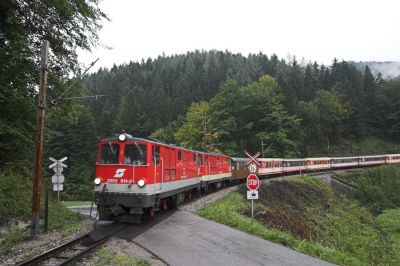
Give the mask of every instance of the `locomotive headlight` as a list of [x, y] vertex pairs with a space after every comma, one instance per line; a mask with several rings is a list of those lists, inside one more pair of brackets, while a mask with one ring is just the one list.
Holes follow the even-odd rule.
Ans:
[[101, 179], [98, 177], [97, 176], [94, 180], [94, 182], [97, 186], [98, 185], [101, 183]]
[[145, 186], [145, 180], [144, 179], [140, 179], [137, 184], [139, 184], [137, 185], [141, 188]]
[[120, 134], [118, 138], [120, 140], [118, 141], [122, 141], [121, 142], [126, 140], [126, 135], [124, 134]]

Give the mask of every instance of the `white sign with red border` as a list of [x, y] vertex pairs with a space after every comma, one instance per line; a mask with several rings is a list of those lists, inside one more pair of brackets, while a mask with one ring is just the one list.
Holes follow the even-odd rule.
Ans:
[[254, 163], [259, 166], [260, 166], [260, 162], [256, 159], [261, 155], [260, 152], [258, 152], [253, 156], [246, 151], [245, 150], [245, 154], [250, 158], [250, 160], [246, 162], [246, 166], [248, 166], [252, 163]]

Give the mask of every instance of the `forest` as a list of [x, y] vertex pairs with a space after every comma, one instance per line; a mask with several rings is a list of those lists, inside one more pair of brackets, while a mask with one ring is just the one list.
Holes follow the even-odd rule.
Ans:
[[168, 143], [173, 143], [190, 148], [211, 151], [219, 151], [234, 156], [241, 156], [244, 148], [254, 151], [261, 149], [261, 141], [271, 147], [268, 156], [309, 156], [309, 146], [329, 156], [329, 146], [340, 144], [344, 140], [352, 139], [356, 140], [374, 137], [394, 142], [399, 140], [399, 80], [384, 80], [381, 75], [374, 77], [367, 65], [362, 73], [352, 64], [334, 59], [330, 67], [308, 62], [298, 62], [295, 57], [288, 60], [280, 59], [275, 55], [269, 57], [261, 53], [245, 56], [224, 51], [195, 51], [181, 55], [167, 56], [163, 55], [156, 58], [100, 70], [86, 77], [83, 81], [83, 86], [92, 94], [104, 94], [108, 97], [87, 104], [88, 109], [94, 120], [96, 136], [101, 138], [124, 131], [139, 137], [150, 137]]
[[[271, 50], [271, 55], [260, 53], [245, 55], [216, 50], [206, 51], [199, 50], [175, 55], [163, 55], [106, 69], [102, 68], [79, 79], [83, 69], [79, 64], [76, 48], [89, 49], [98, 43], [97, 33], [101, 26], [100, 19], [107, 20], [106, 15], [97, 7], [97, 1], [50, 2], [32, 1], [23, 4], [11, 0], [2, 2], [0, 8], [0, 59], [2, 63], [0, 67], [0, 175], [23, 175], [30, 181], [32, 176], [41, 39], [50, 40], [51, 55], [49, 59], [48, 102], [46, 110], [44, 170], [48, 163], [47, 158], [51, 156], [57, 158], [68, 156], [64, 198], [90, 198], [98, 141], [122, 132], [126, 132], [137, 137], [149, 138], [189, 148], [222, 153], [242, 157], [244, 148], [252, 152], [261, 151], [265, 157], [296, 157], [340, 155], [357, 155], [357, 151], [352, 149], [352, 143], [372, 139], [379, 140], [389, 144], [383, 152], [399, 152], [396, 145], [400, 140], [400, 79], [384, 80], [380, 74], [374, 76], [367, 65], [361, 73], [352, 63], [332, 58], [332, 65], [321, 65], [292, 58], [278, 58]], [[76, 99], [64, 99], [68, 97], [106, 95], [100, 98]], [[44, 176], [51, 177], [47, 169]]]

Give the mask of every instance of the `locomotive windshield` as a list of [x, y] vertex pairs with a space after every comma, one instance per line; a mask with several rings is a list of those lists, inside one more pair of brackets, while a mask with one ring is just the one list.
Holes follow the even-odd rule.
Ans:
[[146, 163], [146, 146], [142, 144], [126, 144], [125, 147], [124, 160], [124, 164], [143, 165], [147, 164]]
[[101, 145], [100, 156], [100, 164], [118, 164], [119, 162], [119, 152], [120, 148], [119, 144], [115, 144], [107, 143], [108, 144], [103, 144]]

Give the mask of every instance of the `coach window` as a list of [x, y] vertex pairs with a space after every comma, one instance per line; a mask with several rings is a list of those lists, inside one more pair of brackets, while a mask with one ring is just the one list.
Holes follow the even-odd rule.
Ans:
[[147, 164], [146, 163], [146, 146], [142, 144], [127, 144], [125, 145], [124, 156], [124, 164], [143, 165]]
[[160, 160], [160, 147], [158, 146], [152, 146], [152, 161], [154, 165], [158, 165]]
[[120, 146], [119, 144], [115, 144], [107, 143], [101, 145], [100, 156], [100, 164], [118, 164], [119, 162], [119, 156]]

